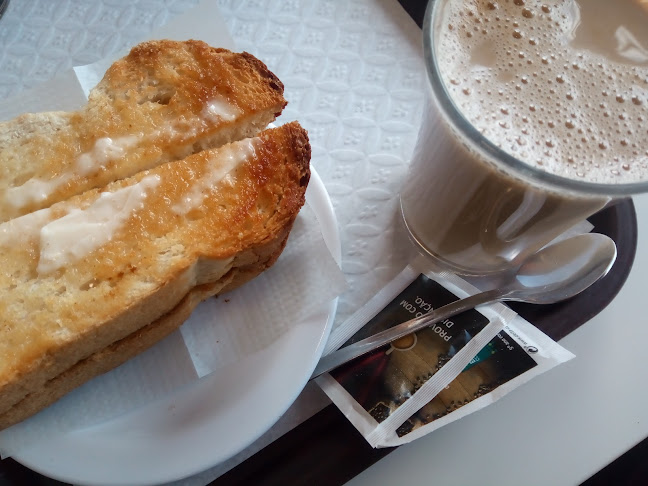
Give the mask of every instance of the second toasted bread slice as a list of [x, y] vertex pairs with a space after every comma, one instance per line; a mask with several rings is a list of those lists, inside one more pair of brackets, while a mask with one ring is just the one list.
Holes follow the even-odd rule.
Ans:
[[[260, 136], [202, 152], [111, 184], [101, 191], [94, 190], [0, 225], [0, 289], [0, 414], [7, 410], [77, 364], [182, 307], [193, 308], [200, 299], [240, 285], [272, 264], [281, 252], [302, 203], [309, 178], [310, 145], [305, 131], [296, 122], [262, 132]], [[83, 381], [104, 370], [98, 367], [83, 375]], [[183, 319], [176, 319], [171, 327], [179, 326]]]
[[246, 53], [234, 53], [224, 49], [213, 48], [200, 41], [181, 42], [161, 40], [142, 43], [132, 49], [128, 55], [111, 66], [100, 83], [91, 91], [87, 105], [77, 112], [57, 112], [26, 114], [0, 125], [0, 222], [40, 209], [90, 189], [100, 187], [169, 161], [178, 160], [198, 151], [253, 136], [272, 122], [285, 106], [282, 83], [261, 61]]

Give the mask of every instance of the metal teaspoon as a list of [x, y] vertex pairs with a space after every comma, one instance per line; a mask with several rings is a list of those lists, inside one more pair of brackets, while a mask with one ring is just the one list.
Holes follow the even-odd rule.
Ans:
[[546, 247], [529, 257], [509, 279], [498, 288], [482, 292], [456, 301], [430, 311], [422, 316], [402, 323], [331, 353], [320, 360], [310, 379], [332, 370], [353, 359], [411, 333], [478, 306], [498, 301], [516, 301], [537, 304], [551, 304], [573, 297], [586, 289], [609, 272], [617, 256], [616, 245], [612, 239], [602, 234], [590, 233], [569, 238]]

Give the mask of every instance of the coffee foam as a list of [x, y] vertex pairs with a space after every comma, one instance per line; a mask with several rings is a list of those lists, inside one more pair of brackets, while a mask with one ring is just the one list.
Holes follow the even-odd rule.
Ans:
[[463, 115], [488, 138], [507, 152], [533, 166], [568, 178], [603, 183], [628, 183], [648, 179], [648, 94], [648, 51], [645, 58], [636, 38], [616, 39], [630, 44], [628, 62], [619, 62], [574, 44], [574, 31], [581, 19], [580, 8], [574, 0], [555, 1], [550, 6], [534, 0], [489, 1], [485, 0], [450, 0], [444, 8], [437, 40], [438, 63], [448, 91]]

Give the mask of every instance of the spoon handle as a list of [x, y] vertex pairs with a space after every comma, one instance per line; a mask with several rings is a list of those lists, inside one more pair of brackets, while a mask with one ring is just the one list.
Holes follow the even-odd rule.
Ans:
[[498, 289], [494, 289], [470, 296], [453, 302], [431, 311], [419, 317], [406, 321], [333, 352], [322, 358], [311, 375], [311, 379], [332, 370], [345, 363], [404, 336], [444, 320], [455, 315], [484, 304], [503, 299], [506, 294]]

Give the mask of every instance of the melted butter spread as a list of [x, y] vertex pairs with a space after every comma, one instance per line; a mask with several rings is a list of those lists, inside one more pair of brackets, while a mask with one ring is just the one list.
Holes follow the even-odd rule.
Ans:
[[187, 195], [183, 197], [179, 203], [173, 206], [173, 210], [179, 214], [186, 214], [192, 210], [197, 208], [201, 205], [207, 194], [215, 185], [222, 181], [233, 185], [233, 179], [231, 172], [238, 166], [256, 156], [255, 145], [261, 142], [260, 138], [256, 137], [231, 144], [224, 147], [217, 151], [214, 157], [210, 162], [212, 168], [209, 172], [194, 183]]
[[21, 186], [9, 188], [6, 192], [5, 199], [16, 208], [22, 208], [29, 204], [42, 202], [61, 186], [66, 183], [76, 174], [84, 176], [95, 173], [112, 161], [123, 157], [128, 149], [136, 145], [140, 139], [135, 136], [126, 136], [113, 139], [109, 137], [104, 137], [97, 140], [91, 150], [82, 154], [77, 158], [74, 172], [67, 172], [48, 180], [36, 179], [31, 179]]
[[78, 175], [86, 175], [95, 173], [111, 161], [123, 157], [128, 149], [135, 146], [139, 142], [139, 137], [133, 135], [115, 138], [104, 137], [97, 140], [92, 150], [82, 154], [78, 157], [76, 166]]
[[53, 192], [59, 187], [68, 181], [72, 177], [68, 173], [48, 180], [35, 179], [31, 179], [21, 186], [13, 187], [7, 189], [5, 197], [7, 201], [13, 206], [17, 208], [21, 208], [31, 203], [38, 203], [44, 201]]
[[223, 98], [214, 98], [207, 103], [202, 113], [203, 118], [212, 122], [216, 122], [220, 120], [229, 121], [233, 121], [241, 113], [240, 110]]
[[25, 215], [0, 224], [0, 246], [9, 246], [18, 244], [22, 244], [30, 239], [38, 237], [42, 226], [46, 224], [51, 217], [51, 210], [46, 208]]
[[40, 232], [40, 257], [37, 269], [39, 274], [46, 274], [73, 263], [83, 258], [88, 254], [112, 240], [115, 235], [136, 210], [142, 209], [147, 195], [147, 191], [156, 187], [160, 182], [160, 175], [146, 177], [136, 184], [123, 188], [111, 193], [107, 192], [101, 193], [98, 199], [84, 210], [75, 208], [66, 215], [43, 226]]

